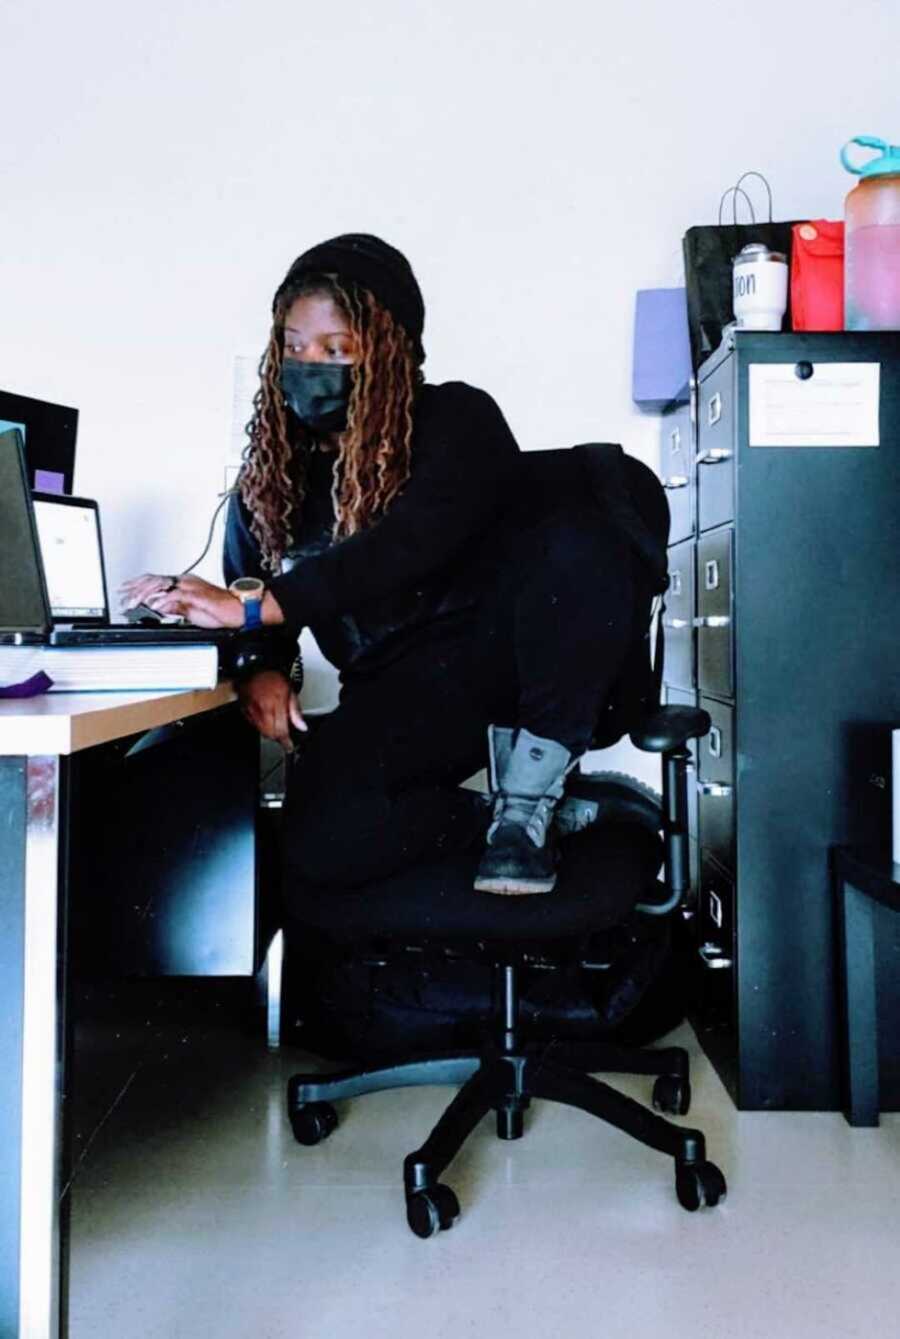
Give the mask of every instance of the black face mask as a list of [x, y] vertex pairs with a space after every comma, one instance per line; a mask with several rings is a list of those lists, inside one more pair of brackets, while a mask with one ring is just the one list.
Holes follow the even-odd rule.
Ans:
[[313, 431], [339, 431], [346, 427], [348, 406], [352, 387], [352, 365], [305, 362], [286, 360], [281, 370], [281, 386], [286, 402], [304, 426]]

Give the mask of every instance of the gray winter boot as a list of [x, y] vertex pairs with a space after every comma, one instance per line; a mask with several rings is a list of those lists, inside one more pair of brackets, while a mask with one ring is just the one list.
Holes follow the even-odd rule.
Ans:
[[494, 799], [493, 820], [487, 834], [485, 852], [477, 871], [474, 887], [478, 890], [502, 894], [526, 894], [552, 891], [556, 881], [555, 852], [549, 829], [555, 808], [562, 797], [565, 775], [576, 761], [564, 746], [555, 741], [534, 736], [528, 730], [491, 726], [489, 730], [490, 782]]

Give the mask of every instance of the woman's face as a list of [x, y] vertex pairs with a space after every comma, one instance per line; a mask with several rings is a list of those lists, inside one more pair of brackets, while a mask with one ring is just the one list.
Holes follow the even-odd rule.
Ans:
[[297, 298], [288, 309], [285, 316], [283, 343], [283, 359], [312, 363], [354, 363], [357, 353], [349, 321], [343, 312], [331, 297], [325, 294], [311, 294]]

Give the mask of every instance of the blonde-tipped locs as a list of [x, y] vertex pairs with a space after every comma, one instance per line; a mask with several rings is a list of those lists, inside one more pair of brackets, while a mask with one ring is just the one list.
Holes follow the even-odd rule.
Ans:
[[300, 295], [325, 292], [339, 304], [349, 320], [357, 352], [346, 428], [341, 434], [334, 479], [335, 539], [352, 535], [377, 522], [404, 486], [410, 475], [415, 392], [422, 379], [416, 345], [410, 335], [367, 290], [330, 276], [305, 278], [279, 296], [269, 341], [259, 365], [260, 384], [256, 393], [239, 487], [267, 568], [276, 574], [291, 542], [291, 523], [301, 517], [304, 495], [303, 446], [309, 440], [297, 421], [289, 421], [280, 382], [283, 354], [283, 326], [287, 309]]

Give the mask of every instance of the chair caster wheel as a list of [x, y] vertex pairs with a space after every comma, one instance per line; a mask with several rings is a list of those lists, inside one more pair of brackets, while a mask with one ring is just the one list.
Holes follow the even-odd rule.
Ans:
[[664, 1075], [657, 1078], [654, 1084], [652, 1096], [652, 1106], [658, 1111], [668, 1114], [683, 1116], [688, 1113], [691, 1101], [691, 1086], [689, 1080]]
[[331, 1104], [324, 1102], [315, 1102], [302, 1105], [289, 1116], [295, 1141], [306, 1146], [314, 1146], [328, 1137], [338, 1125], [337, 1113]]
[[678, 1166], [676, 1170], [676, 1194], [681, 1206], [690, 1212], [702, 1207], [713, 1207], [726, 1197], [727, 1187], [724, 1175], [712, 1162], [705, 1161], [698, 1163]]
[[460, 1205], [454, 1192], [449, 1186], [439, 1183], [433, 1187], [407, 1195], [407, 1222], [413, 1233], [423, 1239], [433, 1236], [440, 1230], [446, 1230], [452, 1227], [460, 1213]]

